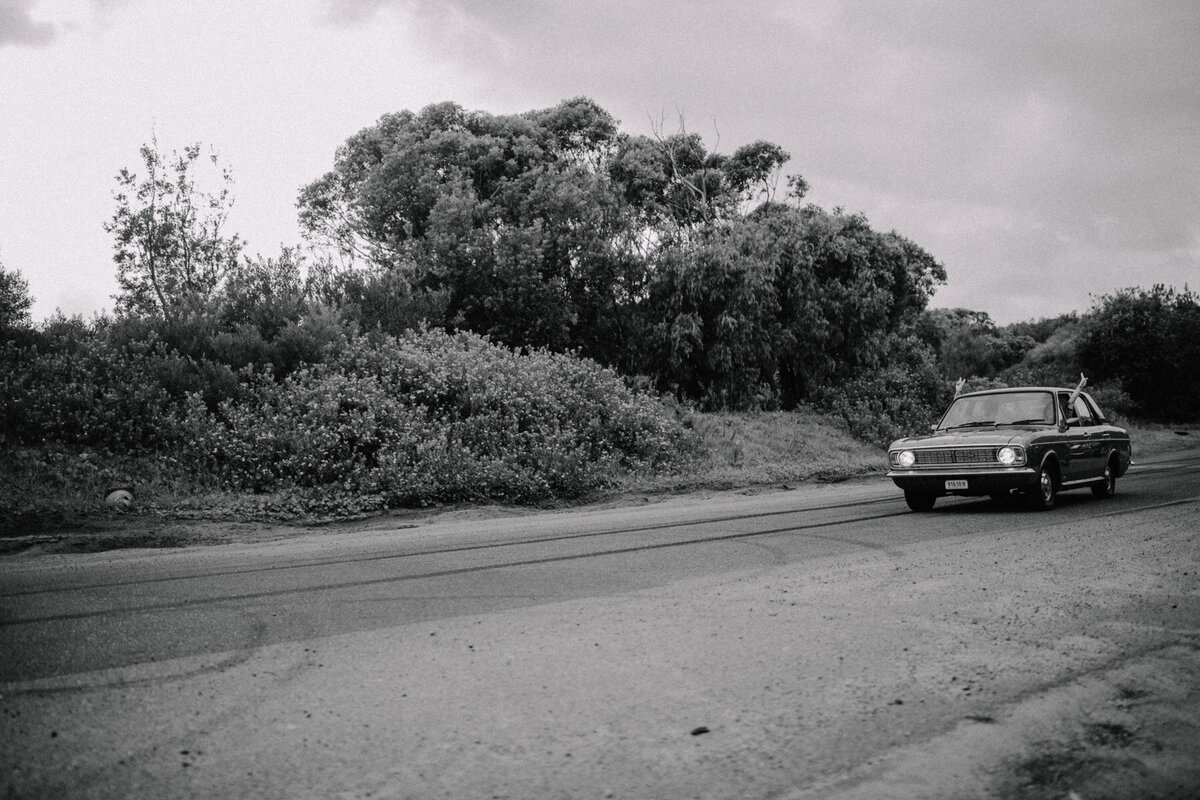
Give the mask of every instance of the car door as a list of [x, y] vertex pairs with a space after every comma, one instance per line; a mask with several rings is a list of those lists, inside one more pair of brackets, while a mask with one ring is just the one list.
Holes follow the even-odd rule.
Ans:
[[1114, 450], [1123, 450], [1128, 437], [1120, 429], [1115, 427], [1108, 422], [1092, 397], [1082, 394], [1080, 400], [1086, 400], [1095, 422], [1091, 439], [1094, 443], [1096, 448], [1095, 456], [1097, 460], [1096, 469], [1102, 474], [1110, 456]]
[[[1106, 443], [1103, 436], [1103, 426], [1099, 425], [1095, 413], [1081, 394], [1073, 403], [1067, 407], [1069, 420], [1067, 433], [1070, 458], [1068, 474], [1064, 475], [1064, 481], [1074, 481], [1085, 480], [1101, 476], [1103, 472]], [[1069, 396], [1065, 400], [1069, 404]]]

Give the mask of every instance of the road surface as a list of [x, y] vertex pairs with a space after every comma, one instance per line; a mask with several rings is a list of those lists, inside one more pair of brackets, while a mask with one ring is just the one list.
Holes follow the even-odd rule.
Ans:
[[66, 556], [9, 557], [0, 562], [0, 755], [4, 797], [686, 798], [769, 797], [1194, 797], [1200, 778], [1200, 462], [1194, 451], [1136, 465], [1108, 501], [1077, 492], [1060, 495], [1060, 508], [1044, 514], [975, 500], [942, 500], [932, 514], [913, 514], [885, 479], [754, 495], [720, 494], [625, 507], [486, 518], [440, 518], [408, 528], [369, 528], [263, 544]]

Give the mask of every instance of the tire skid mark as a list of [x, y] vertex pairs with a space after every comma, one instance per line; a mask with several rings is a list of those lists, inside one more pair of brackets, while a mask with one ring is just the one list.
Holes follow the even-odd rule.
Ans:
[[[897, 498], [889, 496], [868, 500], [812, 505], [774, 511], [724, 516], [578, 533], [485, 542], [396, 553], [379, 553], [260, 566], [223, 569], [157, 577], [0, 592], [0, 599], [78, 591], [212, 578], [255, 573], [265, 573], [324, 566], [376, 562], [425, 556], [469, 552], [525, 545], [561, 542], [582, 539], [665, 530], [681, 527], [716, 524], [796, 514], [895, 503]], [[1195, 458], [1155, 462], [1151, 465], [1134, 465], [1138, 472], [1154, 472], [1163, 471], [1188, 473], [1200, 471]], [[1152, 505], [1112, 512], [1118, 514], [1158, 507]], [[1186, 503], [1200, 498], [1191, 498], [1173, 502]]]
[[[813, 512], [898, 502], [896, 498], [890, 496], [871, 500], [801, 507], [782, 510], [689, 520], [682, 520], [652, 525], [497, 541], [492, 541], [395, 553], [394, 552], [311, 560], [264, 566], [233, 568], [167, 576], [87, 584], [25, 589], [0, 593], [0, 598], [17, 597], [78, 591], [212, 578], [257, 573], [264, 573], [315, 567], [396, 560], [433, 555], [441, 555], [537, 544], [561, 542], [583, 539], [667, 530], [674, 528], [708, 525]], [[850, 519], [842, 522], [853, 522], [858, 520]]]
[[[509, 561], [419, 573], [357, 580], [337, 581], [321, 584], [147, 604], [126, 608], [100, 609], [27, 617], [11, 616], [0, 621], [0, 629], [22, 625], [85, 619], [120, 614], [136, 614], [152, 611], [185, 609], [200, 606], [226, 604], [234, 602], [439, 578], [496, 570], [534, 566], [690, 546], [728, 542], [784, 534], [905, 515], [909, 513], [907, 509], [833, 521], [684, 539], [672, 541], [602, 549], [584, 552]], [[887, 552], [886, 546], [847, 538], [806, 534], [809, 538], [822, 539]], [[611, 536], [628, 531], [606, 533]]]
[[[249, 626], [247, 641], [242, 647], [227, 652], [217, 661], [178, 671], [158, 672], [138, 678], [129, 678], [123, 674], [132, 667], [141, 667], [145, 664], [109, 668], [96, 672], [72, 673], [0, 683], [3, 688], [3, 697], [12, 697], [20, 695], [47, 696], [112, 689], [122, 689], [196, 678], [224, 672], [248, 662], [264, 646], [269, 628], [262, 620], [254, 619]], [[86, 676], [93, 680], [82, 680]]]

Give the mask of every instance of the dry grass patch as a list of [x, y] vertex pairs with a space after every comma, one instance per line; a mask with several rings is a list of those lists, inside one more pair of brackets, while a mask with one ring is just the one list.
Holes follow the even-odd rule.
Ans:
[[789, 412], [727, 413], [690, 413], [685, 421], [701, 438], [706, 455], [686, 473], [663, 477], [639, 477], [632, 488], [641, 490], [668, 489], [683, 491], [692, 488], [732, 488], [788, 484], [811, 480], [838, 481], [855, 476], [883, 472], [885, 465], [885, 454], [881, 449], [857, 439], [834, 419], [807, 408]]

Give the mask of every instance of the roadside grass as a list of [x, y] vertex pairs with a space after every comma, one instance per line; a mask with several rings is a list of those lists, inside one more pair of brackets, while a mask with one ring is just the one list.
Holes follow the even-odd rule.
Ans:
[[[131, 511], [152, 514], [168, 511], [215, 510], [229, 502], [230, 496], [191, 473], [170, 454], [158, 453], [135, 456], [107, 456], [90, 449], [55, 445], [42, 448], [18, 447], [0, 449], [0, 537], [40, 533], [64, 528], [77, 529], [128, 518]], [[130, 511], [109, 508], [104, 500], [110, 492], [120, 488], [129, 488], [138, 500]]]
[[627, 489], [642, 491], [656, 489], [682, 491], [708, 488], [723, 489], [790, 484], [806, 481], [838, 481], [857, 476], [884, 471], [885, 455], [882, 450], [851, 435], [840, 421], [810, 409], [803, 408], [789, 412], [725, 413], [688, 413], [684, 420], [701, 438], [706, 455], [685, 474], [666, 476], [636, 476], [628, 483]]
[[1175, 452], [1200, 448], [1200, 425], [1180, 425], [1172, 426], [1149, 424], [1118, 422], [1130, 430], [1133, 447], [1133, 453], [1135, 464], [1140, 457], [1169, 454]]
[[[0, 450], [0, 539], [122, 532], [129, 544], [115, 537], [112, 546], [147, 546], [144, 534], [149, 529], [161, 531], [160, 545], [185, 544], [193, 531], [197, 541], [228, 540], [228, 532], [199, 534], [203, 526], [309, 526], [369, 518], [372, 512], [356, 513], [344, 503], [328, 515], [313, 514], [312, 489], [302, 497], [293, 492], [255, 494], [222, 490], [215, 479], [198, 476], [171, 453], [111, 458], [90, 450], [57, 446]], [[620, 477], [615, 487], [553, 506], [579, 505], [597, 501], [618, 501], [625, 495], [647, 496], [751, 488], [784, 488], [805, 482], [834, 482], [884, 472], [884, 451], [851, 435], [840, 420], [806, 408], [790, 412], [708, 413], [679, 410], [677, 415], [701, 438], [704, 454], [683, 471], [672, 474], [633, 474]], [[1130, 424], [1135, 460], [1200, 448], [1200, 426], [1169, 426]], [[129, 510], [109, 509], [104, 500], [111, 489], [130, 486], [137, 500]]]
[[[10, 448], [0, 454], [0, 536], [15, 536], [94, 527], [104, 528], [140, 516], [179, 520], [324, 522], [332, 519], [362, 517], [350, 509], [321, 518], [311, 514], [313, 489], [301, 497], [295, 492], [250, 493], [221, 490], [216, 479], [199, 476], [168, 452], [134, 457], [110, 457], [87, 449], [53, 446], [42, 448]], [[835, 481], [883, 470], [883, 454], [879, 449], [855, 439], [838, 421], [805, 408], [794, 412], [750, 413], [706, 413], [678, 410], [679, 417], [702, 441], [702, 454], [683, 471], [672, 474], [637, 473], [618, 477], [615, 487], [568, 502], [572, 504], [615, 498], [625, 493], [651, 494], [792, 484], [809, 480]], [[123, 511], [109, 508], [103, 500], [112, 489], [129, 486], [136, 498], [133, 508]]]

